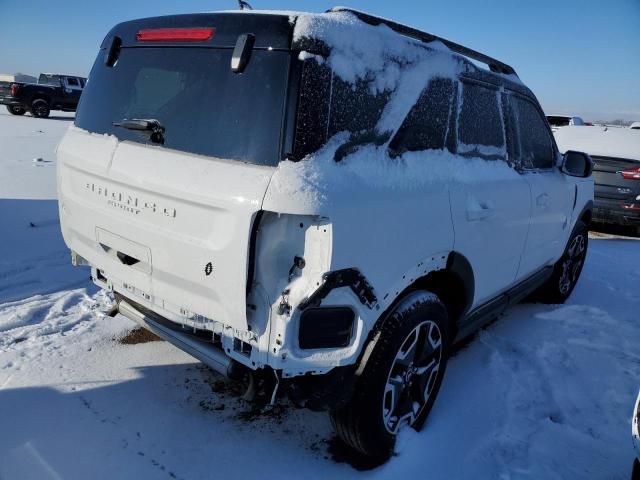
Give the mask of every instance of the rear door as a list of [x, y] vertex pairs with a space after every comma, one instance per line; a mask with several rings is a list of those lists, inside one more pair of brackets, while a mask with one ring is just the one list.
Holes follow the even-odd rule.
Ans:
[[483, 84], [463, 82], [460, 100], [458, 123], [458, 152], [469, 159], [469, 183], [453, 184], [451, 191], [451, 205], [455, 231], [455, 250], [463, 254], [471, 263], [475, 278], [475, 290], [474, 307], [484, 303], [514, 284], [527, 234], [530, 212], [530, 198], [529, 185], [521, 175], [506, 164], [507, 149], [502, 116], [500, 110], [500, 93], [496, 88]]
[[[133, 296], [179, 314], [203, 316], [246, 331], [246, 289], [251, 228], [276, 165], [281, 157], [281, 139], [290, 57], [289, 51], [271, 49], [257, 42], [246, 70], [241, 75], [231, 72], [232, 47], [190, 45], [123, 47], [114, 65], [106, 65], [101, 51], [85, 88], [76, 117], [77, 128], [71, 129], [58, 149], [59, 169], [58, 178], [62, 228], [67, 245], [102, 271], [125, 296]], [[164, 134], [153, 139], [150, 131], [132, 130], [114, 125], [127, 119], [152, 120], [164, 128]]]
[[525, 278], [545, 266], [556, 261], [562, 253], [567, 239], [573, 202], [576, 194], [576, 185], [568, 180], [554, 161], [556, 153], [548, 124], [539, 108], [530, 99], [514, 94], [509, 97], [509, 116], [513, 122], [514, 144], [514, 155], [524, 178], [529, 185], [531, 193], [531, 220], [526, 244], [517, 278]]
[[79, 101], [82, 91], [82, 87], [80, 81], [77, 77], [63, 77], [63, 104], [64, 108], [75, 109]]

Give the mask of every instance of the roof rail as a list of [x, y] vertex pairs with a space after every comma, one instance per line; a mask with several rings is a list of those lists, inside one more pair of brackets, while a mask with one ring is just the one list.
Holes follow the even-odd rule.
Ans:
[[437, 41], [441, 42], [454, 52], [482, 63], [486, 64], [491, 71], [497, 73], [517, 75], [513, 67], [489, 56], [443, 38], [419, 30], [384, 18], [372, 15], [353, 9], [345, 7], [334, 7], [326, 12], [349, 12], [353, 14], [365, 23], [375, 26], [383, 24], [400, 34], [426, 43]]

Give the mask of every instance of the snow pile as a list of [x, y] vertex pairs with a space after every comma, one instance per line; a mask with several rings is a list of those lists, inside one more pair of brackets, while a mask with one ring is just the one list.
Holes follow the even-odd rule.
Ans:
[[411, 193], [428, 186], [435, 189], [445, 185], [454, 188], [463, 188], [469, 184], [488, 179], [498, 180], [516, 178], [518, 173], [504, 162], [465, 157], [455, 155], [446, 150], [432, 150], [417, 152], [407, 152], [396, 158], [389, 158], [386, 146], [364, 145], [337, 163], [334, 159], [336, 150], [347, 141], [349, 134], [344, 132], [335, 136], [320, 150], [298, 162], [286, 161], [280, 163], [277, 171], [272, 178], [267, 196], [276, 194], [297, 199], [312, 210], [319, 211], [330, 205], [339, 205], [353, 195], [371, 195], [372, 191], [381, 190]]
[[[454, 80], [469, 66], [441, 43], [425, 44], [398, 34], [385, 25], [372, 26], [363, 22], [350, 12], [333, 12], [324, 14], [303, 14], [298, 17], [294, 29], [294, 42], [303, 42], [306, 37], [323, 41], [331, 50], [326, 62], [336, 76], [349, 83], [366, 82], [372, 95], [388, 93], [389, 97], [375, 129], [378, 135], [391, 139], [431, 80], [437, 77]], [[464, 184], [488, 178], [499, 179], [513, 178], [517, 174], [503, 162], [492, 162], [477, 158], [459, 157], [445, 150], [435, 150], [405, 153], [399, 158], [389, 158], [386, 145], [361, 145], [336, 163], [334, 159], [336, 151], [352, 138], [348, 132], [342, 132], [332, 137], [323, 148], [298, 162], [281, 162], [273, 177], [267, 197], [279, 194], [293, 198], [319, 213], [329, 202], [341, 203], [350, 195], [376, 194], [375, 190], [415, 191], [427, 185]], [[477, 152], [484, 155], [505, 155], [505, 146], [499, 148], [481, 145], [458, 145], [462, 153]], [[458, 115], [462, 104], [462, 96], [459, 91], [458, 98]], [[311, 55], [303, 51], [300, 58], [309, 59]], [[312, 56], [321, 63], [325, 61]], [[495, 101], [499, 103], [499, 92]]]

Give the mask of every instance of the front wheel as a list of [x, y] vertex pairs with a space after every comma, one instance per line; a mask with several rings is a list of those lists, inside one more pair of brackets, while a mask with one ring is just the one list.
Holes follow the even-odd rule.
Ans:
[[26, 109], [24, 107], [17, 105], [7, 105], [6, 107], [9, 112], [13, 115], [22, 115], [26, 113]]
[[357, 381], [354, 395], [345, 406], [330, 413], [338, 437], [358, 454], [382, 462], [388, 459], [393, 452], [396, 436], [402, 428], [410, 427], [420, 430], [434, 403], [444, 375], [448, 357], [450, 343], [447, 326], [447, 311], [436, 295], [425, 291], [412, 291], [402, 300], [375, 333], [372, 350]]
[[542, 303], [555, 304], [560, 304], [565, 302], [572, 292], [576, 285], [584, 265], [588, 247], [588, 228], [584, 222], [578, 221], [570, 237], [563, 255], [554, 266], [553, 272], [550, 278], [533, 295], [533, 299]]

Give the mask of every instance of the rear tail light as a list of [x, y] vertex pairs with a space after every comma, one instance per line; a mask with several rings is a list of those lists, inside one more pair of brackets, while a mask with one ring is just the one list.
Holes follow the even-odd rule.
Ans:
[[623, 209], [627, 210], [640, 211], [640, 203], [636, 204], [635, 203], [629, 204], [624, 204], [624, 203], [620, 205]]
[[10, 87], [10, 91], [12, 96], [16, 96], [18, 92], [19, 86], [20, 85], [15, 84], [11, 84]]
[[622, 176], [624, 179], [631, 180], [640, 180], [640, 168], [630, 168], [619, 172]]
[[199, 28], [171, 28], [155, 29], [141, 30], [137, 32], [136, 37], [137, 41], [205, 41], [211, 39], [215, 33], [215, 29], [211, 27], [203, 27]]

